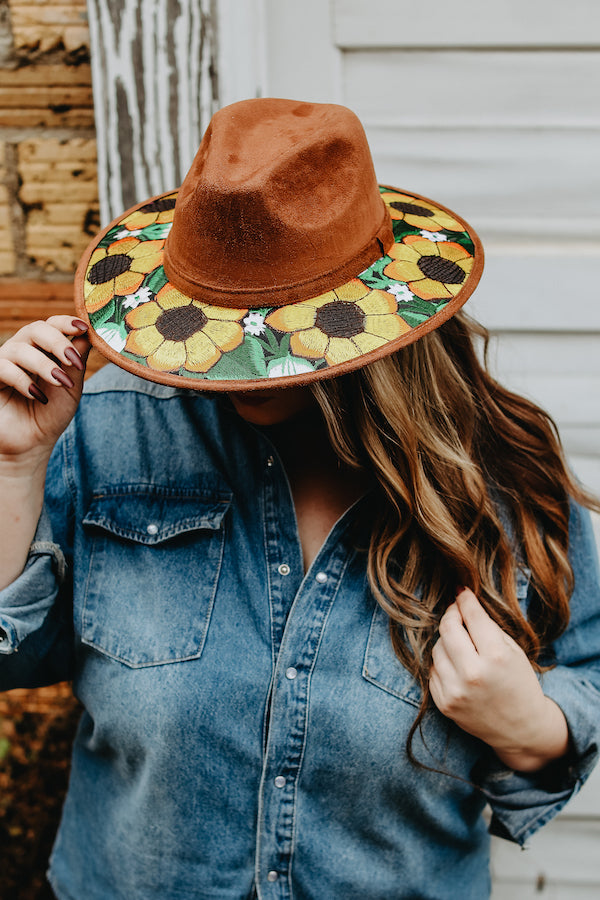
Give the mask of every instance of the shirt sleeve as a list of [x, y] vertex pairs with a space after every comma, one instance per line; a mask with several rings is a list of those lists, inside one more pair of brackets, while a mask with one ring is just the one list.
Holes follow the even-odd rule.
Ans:
[[488, 799], [492, 813], [490, 828], [491, 833], [522, 844], [536, 831], [558, 813], [585, 782], [598, 759], [600, 744], [600, 578], [595, 540], [589, 511], [572, 502], [569, 529], [569, 555], [574, 572], [575, 582], [570, 605], [571, 613], [568, 628], [553, 645], [555, 666], [541, 675], [541, 683], [545, 694], [557, 703], [565, 715], [570, 733], [570, 752], [567, 756], [537, 773], [521, 773], [510, 770], [493, 754], [479, 783]]
[[72, 603], [70, 555], [67, 524], [72, 520], [70, 496], [62, 471], [63, 448], [61, 441], [55, 449], [48, 470], [44, 508], [23, 571], [14, 582], [0, 592], [0, 691], [20, 687], [36, 687], [68, 679], [71, 675], [72, 647]]

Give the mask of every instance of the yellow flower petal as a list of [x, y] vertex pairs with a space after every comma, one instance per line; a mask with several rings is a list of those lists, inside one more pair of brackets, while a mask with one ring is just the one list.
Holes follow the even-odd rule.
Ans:
[[343, 363], [351, 359], [357, 358], [360, 354], [358, 349], [350, 338], [336, 338], [334, 337], [330, 339], [325, 355], [326, 361], [331, 365]]
[[[156, 295], [156, 302], [164, 309], [170, 309], [177, 308], [189, 305], [192, 301], [192, 299], [183, 294], [168, 282]], [[195, 304], [199, 306], [200, 304]]]
[[408, 283], [413, 279], [418, 279], [424, 277], [416, 262], [401, 260], [395, 260], [384, 267], [384, 274], [395, 280]]
[[123, 221], [123, 225], [129, 230], [135, 230], [144, 228], [153, 223], [156, 218], [156, 213], [142, 213], [141, 210], [133, 213]]
[[409, 288], [414, 294], [422, 299], [428, 300], [439, 299], [448, 299], [453, 295], [450, 290], [451, 287], [456, 289], [455, 294], [463, 285], [446, 285], [439, 281], [424, 277], [419, 280], [409, 282]]
[[114, 295], [113, 289], [114, 285], [113, 280], [93, 286], [89, 282], [85, 282], [84, 289], [85, 305], [88, 312], [92, 313], [104, 307]]
[[344, 301], [355, 302], [366, 296], [370, 290], [365, 284], [358, 279], [354, 279], [341, 287], [335, 289], [335, 293], [339, 299]]
[[395, 339], [410, 330], [410, 326], [397, 315], [372, 315], [365, 318], [365, 333], [382, 337], [389, 341]]
[[395, 261], [402, 262], [416, 263], [421, 255], [410, 243], [400, 242], [392, 245], [386, 253]]
[[[437, 229], [446, 229], [456, 231], [463, 231], [464, 229], [463, 225], [447, 213], [441, 210], [436, 209], [435, 212], [434, 218]], [[433, 230], [430, 228], [426, 230]]]
[[249, 311], [248, 309], [239, 309], [213, 306], [208, 304], [203, 304], [198, 301], [194, 301], [202, 310], [209, 319], [223, 321], [239, 321], [247, 315]]
[[332, 290], [309, 300], [301, 301], [305, 304], [313, 308], [317, 309], [331, 302], [335, 302], [338, 298], [336, 291]]
[[125, 349], [139, 356], [146, 357], [155, 352], [159, 346], [163, 343], [164, 338], [154, 326], [150, 326], [131, 331], [128, 335]]
[[230, 351], [240, 344], [243, 338], [243, 331], [239, 323], [229, 321], [209, 320], [201, 331], [206, 335], [224, 352]]
[[118, 254], [130, 255], [134, 248], [138, 246], [140, 242], [137, 237], [132, 236], [113, 242], [107, 249], [107, 255], [120, 255]]
[[93, 252], [90, 257], [88, 265], [88, 270], [92, 268], [94, 264], [105, 258], [107, 254], [106, 249], [97, 247]]
[[310, 329], [293, 333], [290, 339], [290, 348], [293, 355], [298, 356], [312, 358], [320, 358], [324, 356], [329, 339], [319, 328], [311, 328]]
[[438, 244], [439, 250], [439, 255], [443, 257], [459, 264], [466, 261], [471, 260], [471, 266], [472, 264], [473, 258], [463, 246], [454, 242], [441, 242]]
[[311, 328], [314, 324], [316, 316], [316, 311], [313, 305], [308, 305], [304, 302], [292, 304], [277, 309], [272, 313], [267, 316], [265, 321], [268, 326], [284, 332], [291, 332]]
[[136, 329], [155, 324], [163, 310], [155, 301], [150, 301], [139, 305], [126, 314], [125, 319], [128, 326]]
[[165, 241], [160, 240], [142, 242], [133, 250], [129, 253], [129, 257], [133, 260], [131, 266], [131, 270], [146, 274], [159, 266], [162, 261], [162, 251]]
[[395, 313], [397, 308], [397, 302], [394, 296], [388, 292], [375, 289], [369, 295], [357, 302], [357, 306], [366, 314], [376, 314]]
[[351, 339], [361, 353], [366, 353], [382, 346], [386, 343], [386, 339], [383, 337], [375, 335], [371, 333], [364, 332], [357, 335]]
[[213, 366], [221, 356], [221, 352], [212, 342], [202, 330], [186, 340], [185, 344], [187, 356], [185, 363], [185, 368], [190, 371], [195, 372], [205, 372]]
[[135, 292], [140, 286], [144, 279], [144, 275], [130, 270], [117, 276], [114, 280], [114, 293], [117, 295], [126, 295]]
[[420, 257], [423, 256], [435, 256], [440, 255], [440, 243], [428, 240], [424, 238], [411, 241], [410, 248], [418, 253]]
[[150, 367], [162, 371], [173, 371], [177, 370], [183, 366], [186, 360], [186, 350], [184, 342], [165, 340], [152, 355], [147, 358], [147, 362]]

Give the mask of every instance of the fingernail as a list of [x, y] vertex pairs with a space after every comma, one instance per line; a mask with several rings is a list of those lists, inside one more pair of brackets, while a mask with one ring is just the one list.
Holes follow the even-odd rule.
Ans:
[[44, 393], [40, 390], [38, 386], [32, 383], [29, 387], [29, 392], [32, 397], [40, 402], [44, 404], [48, 404], [48, 399]]
[[68, 375], [63, 371], [60, 368], [56, 367], [51, 372], [52, 377], [60, 384], [68, 388], [74, 388], [74, 383]]
[[67, 358], [74, 367], [80, 371], [83, 371], [84, 365], [80, 355], [77, 350], [73, 347], [68, 347], [64, 352], [65, 357]]
[[88, 330], [88, 325], [82, 320], [78, 319], [74, 319], [72, 322], [73, 327], [77, 328], [79, 331], [84, 332]]

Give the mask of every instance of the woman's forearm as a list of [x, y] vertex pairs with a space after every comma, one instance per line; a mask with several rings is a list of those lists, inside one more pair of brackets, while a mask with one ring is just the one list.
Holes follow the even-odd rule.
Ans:
[[544, 697], [544, 703], [542, 714], [536, 718], [532, 718], [528, 724], [528, 733], [523, 735], [522, 747], [517, 745], [514, 749], [500, 749], [494, 748], [496, 754], [505, 765], [517, 771], [526, 772], [535, 772], [566, 755], [569, 749], [570, 739], [568, 727], [564, 714], [558, 705], [548, 697]]
[[12, 583], [23, 570], [42, 509], [45, 478], [48, 459], [47, 454], [37, 454], [16, 460], [0, 459], [0, 590]]

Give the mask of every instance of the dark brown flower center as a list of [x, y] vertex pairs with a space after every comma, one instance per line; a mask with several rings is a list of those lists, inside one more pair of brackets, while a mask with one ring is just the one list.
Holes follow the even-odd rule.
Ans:
[[105, 283], [117, 277], [130, 269], [132, 261], [129, 257], [123, 254], [116, 254], [107, 256], [93, 265], [88, 274], [88, 281], [92, 284], [100, 284]]
[[163, 311], [156, 322], [156, 328], [166, 340], [177, 341], [184, 341], [203, 329], [209, 320], [203, 311], [194, 305], [190, 304], [186, 306]]
[[389, 205], [396, 211], [417, 216], [426, 217], [434, 217], [434, 212], [428, 208], [419, 205], [404, 201], [392, 201]]
[[142, 206], [138, 211], [144, 213], [156, 212], [158, 213], [170, 210], [174, 208], [176, 202], [174, 198], [160, 198]]
[[461, 284], [465, 278], [465, 273], [462, 268], [452, 261], [438, 256], [427, 255], [421, 257], [418, 262], [418, 266], [422, 273], [428, 278], [447, 284]]
[[334, 301], [318, 309], [315, 325], [329, 337], [344, 338], [350, 338], [364, 331], [364, 314], [361, 309], [352, 303], [344, 301]]

